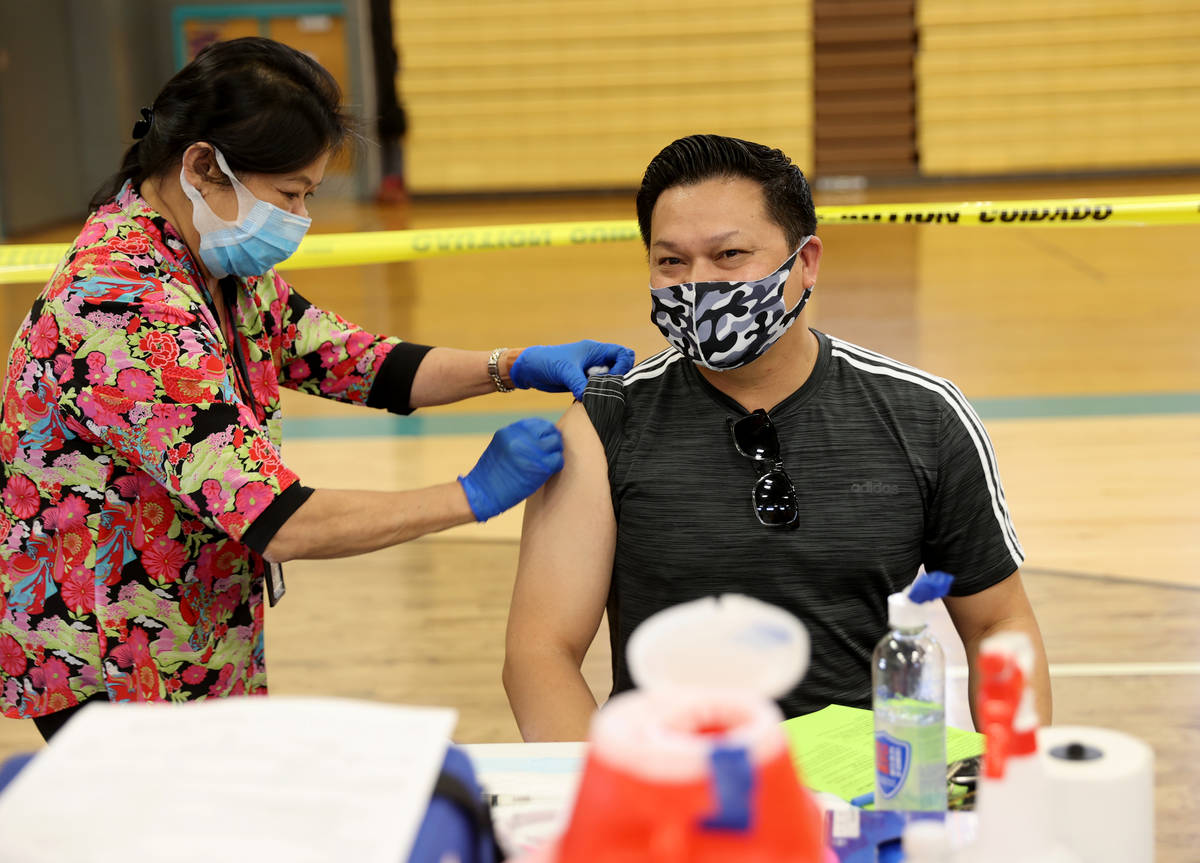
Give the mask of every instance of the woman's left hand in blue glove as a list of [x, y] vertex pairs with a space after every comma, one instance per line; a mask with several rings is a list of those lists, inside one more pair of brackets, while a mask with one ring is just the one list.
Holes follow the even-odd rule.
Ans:
[[514, 506], [538, 489], [546, 480], [563, 467], [562, 436], [558, 429], [547, 420], [532, 417], [520, 420], [497, 431], [476, 465], [467, 475], [459, 478], [472, 511], [478, 521], [484, 521]]
[[570, 344], [528, 347], [521, 351], [509, 370], [509, 376], [516, 388], [533, 388], [548, 392], [572, 391], [576, 399], [581, 398], [591, 369], [605, 366], [608, 374], [623, 375], [633, 367], [634, 351], [620, 345], [584, 340]]

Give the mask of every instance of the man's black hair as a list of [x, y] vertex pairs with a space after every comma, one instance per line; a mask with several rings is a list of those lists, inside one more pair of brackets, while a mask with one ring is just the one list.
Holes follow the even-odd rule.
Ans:
[[743, 177], [758, 182], [762, 189], [768, 217], [782, 228], [791, 247], [799, 246], [800, 238], [816, 233], [816, 216], [809, 186], [803, 174], [782, 151], [740, 139], [710, 134], [698, 134], [676, 140], [661, 151], [648, 165], [636, 198], [637, 215], [643, 242], [649, 249], [651, 213], [660, 195], [668, 189], [683, 185], [692, 185], [709, 179]]

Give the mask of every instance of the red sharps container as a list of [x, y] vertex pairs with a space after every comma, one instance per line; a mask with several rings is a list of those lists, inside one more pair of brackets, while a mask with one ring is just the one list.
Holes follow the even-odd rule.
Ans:
[[729, 595], [699, 600], [665, 610], [646, 621], [632, 636], [628, 649], [629, 668], [640, 689], [613, 697], [593, 720], [584, 771], [568, 827], [557, 843], [534, 857], [529, 863], [823, 863], [837, 859], [823, 844], [823, 816], [814, 799], [802, 785], [781, 727], [782, 715], [773, 700], [793, 688], [808, 666], [808, 636], [800, 621], [780, 609], [743, 596]]

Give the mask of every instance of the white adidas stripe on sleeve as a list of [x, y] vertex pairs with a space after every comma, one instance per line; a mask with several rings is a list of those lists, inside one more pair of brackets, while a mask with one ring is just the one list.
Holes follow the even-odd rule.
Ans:
[[833, 355], [868, 373], [883, 375], [915, 384], [940, 395], [952, 409], [965, 428], [980, 458], [984, 478], [991, 497], [992, 509], [1008, 549], [1018, 567], [1024, 562], [1024, 553], [1017, 538], [1006, 503], [994, 453], [989, 439], [978, 416], [961, 392], [950, 382], [840, 340], [833, 339]]

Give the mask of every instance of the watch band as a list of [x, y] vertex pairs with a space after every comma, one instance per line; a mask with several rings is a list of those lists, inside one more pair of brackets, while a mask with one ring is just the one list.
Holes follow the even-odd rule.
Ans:
[[495, 385], [498, 392], [511, 392], [515, 390], [515, 387], [505, 386], [499, 372], [499, 360], [502, 355], [507, 349], [502, 347], [492, 351], [489, 356], [487, 366], [488, 373]]

